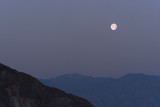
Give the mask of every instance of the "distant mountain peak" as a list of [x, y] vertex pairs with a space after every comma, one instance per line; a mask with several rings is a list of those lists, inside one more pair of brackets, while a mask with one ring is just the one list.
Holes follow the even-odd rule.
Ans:
[[129, 73], [119, 78], [131, 78], [129, 79], [134, 78], [142, 78], [140, 79], [145, 78], [150, 78], [154, 77], [155, 78], [160, 76], [149, 75], [142, 73]]
[[132, 77], [143, 76], [148, 76], [146, 74], [142, 73], [129, 73], [125, 75], [120, 78], [128, 77]]
[[93, 77], [80, 74], [74, 73], [72, 74], [66, 74], [56, 77], [57, 78], [71, 79], [75, 79], [88, 78], [93, 78]]

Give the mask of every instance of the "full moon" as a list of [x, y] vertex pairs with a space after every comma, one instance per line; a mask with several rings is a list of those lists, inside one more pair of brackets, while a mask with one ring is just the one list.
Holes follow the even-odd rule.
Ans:
[[112, 25], [111, 23], [111, 28], [112, 30], [116, 30], [117, 28], [117, 24], [113, 23]]

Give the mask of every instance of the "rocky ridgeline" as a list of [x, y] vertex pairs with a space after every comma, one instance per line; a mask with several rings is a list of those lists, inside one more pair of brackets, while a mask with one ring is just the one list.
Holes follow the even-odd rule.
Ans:
[[93, 105], [91, 104], [86, 100], [82, 98], [69, 94], [65, 93], [65, 92], [60, 90], [56, 88], [52, 88], [44, 85], [35, 78], [27, 74], [20, 72], [17, 71], [6, 66], [2, 64], [0, 64], [0, 107], [93, 107]]

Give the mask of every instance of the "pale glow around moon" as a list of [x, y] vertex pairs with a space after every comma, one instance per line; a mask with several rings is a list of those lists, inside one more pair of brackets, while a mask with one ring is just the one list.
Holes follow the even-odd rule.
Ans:
[[111, 30], [116, 30], [117, 28], [117, 24], [113, 23], [112, 25], [111, 23]]

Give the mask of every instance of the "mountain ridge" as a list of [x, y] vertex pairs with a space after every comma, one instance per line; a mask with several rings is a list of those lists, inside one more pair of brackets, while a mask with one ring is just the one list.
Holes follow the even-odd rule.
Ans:
[[77, 96], [71, 95], [73, 94], [68, 94], [65, 92], [59, 89], [47, 86], [46, 86], [40, 82], [40, 81], [33, 77], [29, 75], [22, 72], [19, 72], [5, 65], [1, 64], [0, 65], [0, 107], [93, 107], [93, 105], [86, 100]]

